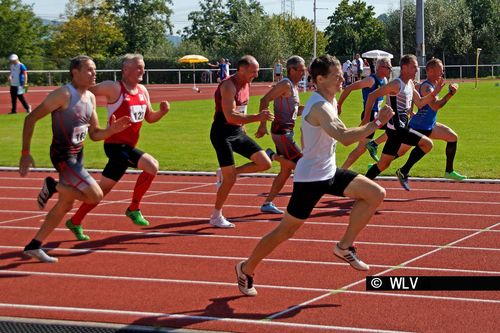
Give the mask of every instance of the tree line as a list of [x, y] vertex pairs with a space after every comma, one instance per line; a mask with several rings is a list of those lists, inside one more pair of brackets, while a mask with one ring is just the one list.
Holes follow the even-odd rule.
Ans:
[[[11, 53], [16, 53], [33, 69], [47, 69], [66, 68], [68, 59], [78, 54], [85, 54], [93, 57], [100, 68], [118, 68], [118, 58], [125, 53], [140, 52], [159, 67], [178, 67], [176, 60], [186, 54], [201, 54], [210, 59], [228, 58], [234, 62], [243, 54], [253, 54], [263, 66], [269, 67], [279, 58], [284, 59], [295, 54], [309, 60], [313, 54], [314, 22], [304, 17], [291, 17], [267, 14], [259, 0], [199, 0], [199, 9], [188, 14], [189, 26], [178, 32], [182, 37], [182, 42], [174, 44], [166, 37], [173, 33], [171, 0], [69, 0], [61, 21], [57, 24], [46, 24], [34, 14], [32, 6], [25, 4], [20, 0], [0, 0], [0, 65], [5, 68], [7, 64], [6, 58]], [[496, 0], [426, 0], [424, 12], [426, 53], [427, 58], [453, 55], [451, 63], [474, 63], [476, 48], [482, 48], [481, 61], [485, 63], [500, 63], [500, 2]], [[336, 55], [342, 60], [352, 57], [355, 53], [375, 49], [383, 49], [394, 54], [396, 64], [400, 53], [400, 9], [395, 9], [376, 17], [373, 7], [360, 0], [342, 0], [328, 18], [329, 23], [325, 30], [317, 32], [317, 55], [326, 52]], [[403, 13], [404, 53], [415, 53], [416, 6], [414, 1], [404, 0]]]

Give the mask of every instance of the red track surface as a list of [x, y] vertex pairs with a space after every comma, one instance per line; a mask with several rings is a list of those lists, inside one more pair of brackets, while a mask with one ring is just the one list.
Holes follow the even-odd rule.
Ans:
[[[349, 200], [328, 196], [323, 198], [305, 225], [257, 268], [256, 281], [259, 296], [252, 298], [240, 295], [235, 281], [234, 265], [249, 255], [258, 240], [276, 225], [279, 217], [259, 213], [259, 207], [270, 186], [271, 178], [239, 178], [223, 212], [238, 226], [232, 230], [213, 229], [208, 223], [215, 195], [214, 178], [206, 176], [158, 176], [144, 200], [142, 210], [152, 223], [147, 229], [134, 226], [123, 214], [128, 204], [136, 175], [128, 175], [84, 221], [86, 231], [92, 238], [86, 242], [77, 242], [62, 223], [43, 245], [61, 260], [56, 264], [44, 264], [21, 258], [22, 248], [35, 234], [46, 212], [37, 211], [34, 199], [46, 173], [32, 173], [25, 179], [12, 172], [1, 172], [0, 177], [1, 198], [0, 205], [0, 316], [148, 325], [237, 332], [310, 332], [340, 331], [497, 332], [500, 322], [500, 292], [459, 291], [381, 292], [365, 291], [365, 276], [370, 275], [500, 275], [500, 184], [412, 182], [412, 192], [405, 192], [393, 181], [380, 181], [389, 195], [369, 226], [360, 234], [357, 243], [360, 256], [373, 267], [368, 274], [356, 271], [332, 256], [332, 243], [342, 235], [348, 220]], [[286, 206], [291, 187], [288, 183], [283, 195], [274, 202], [282, 209]]]
[[[212, 99], [217, 85], [215, 84], [205, 84], [197, 85], [200, 89], [200, 93], [194, 92], [192, 84], [183, 84], [179, 85], [147, 85], [148, 90], [152, 103], [157, 103], [163, 100], [174, 101], [181, 101], [201, 99]], [[30, 87], [29, 92], [25, 95], [27, 100], [34, 108], [40, 104], [47, 95], [58, 87]], [[8, 87], [0, 87], [0, 114], [8, 114], [11, 110], [11, 101]], [[253, 83], [251, 90], [251, 95], [264, 95], [270, 88], [268, 83]], [[104, 98], [100, 97], [96, 100], [99, 106], [104, 106], [106, 102]], [[22, 114], [25, 111], [19, 101], [16, 111]]]

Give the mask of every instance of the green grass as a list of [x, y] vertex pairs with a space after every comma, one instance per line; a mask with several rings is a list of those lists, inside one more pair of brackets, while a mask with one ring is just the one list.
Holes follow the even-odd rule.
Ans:
[[[474, 83], [461, 83], [458, 94], [438, 113], [438, 121], [452, 127], [459, 136], [458, 150], [455, 162], [455, 170], [472, 178], [500, 178], [500, 169], [498, 165], [500, 153], [500, 135], [496, 132], [500, 121], [500, 108], [498, 97], [500, 86], [496, 86], [497, 81], [480, 82], [478, 88], [474, 90]], [[171, 102], [171, 112], [155, 125], [144, 123], [138, 147], [159, 159], [161, 170], [213, 171], [218, 167], [215, 153], [208, 137], [214, 111], [214, 100], [197, 100], [183, 102]], [[0, 166], [17, 166], [20, 155], [22, 130], [24, 115], [0, 115], [0, 126], [2, 134], [0, 142], [3, 152], [0, 156]], [[412, 168], [412, 176], [433, 177], [443, 177], [445, 162], [445, 142], [435, 141], [434, 149]], [[50, 117], [46, 117], [37, 124], [33, 138], [31, 150], [37, 167], [52, 167], [48, 154], [51, 140], [51, 132]], [[102, 148], [102, 142], [93, 142], [87, 138], [85, 145], [85, 167], [90, 168], [103, 168], [106, 162], [106, 157]], [[343, 107], [342, 120], [349, 126], [358, 126], [361, 109], [361, 96], [359, 91], [350, 95]], [[366, 153], [353, 165], [353, 170], [364, 173], [371, 159]], [[338, 143], [337, 152], [337, 164], [341, 165], [354, 146], [345, 147]], [[406, 162], [407, 155], [401, 159], [395, 161], [382, 175], [393, 175], [396, 169]], [[257, 112], [260, 97], [252, 97], [249, 106], [249, 113]], [[271, 138], [267, 136], [256, 141], [264, 148], [273, 146]], [[104, 108], [98, 108], [101, 125], [105, 124], [106, 112]], [[246, 130], [252, 137], [256, 130], [257, 124], [249, 124]], [[238, 165], [247, 161], [237, 154], [236, 159]], [[310, 93], [303, 93], [301, 98], [304, 104]], [[275, 172], [279, 169], [276, 164], [270, 172]], [[297, 132], [296, 139], [300, 140]]]

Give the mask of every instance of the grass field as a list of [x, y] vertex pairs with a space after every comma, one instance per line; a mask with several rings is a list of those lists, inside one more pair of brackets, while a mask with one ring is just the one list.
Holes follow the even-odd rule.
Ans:
[[[500, 105], [499, 101], [500, 87], [497, 81], [482, 81], [475, 90], [474, 83], [461, 83], [458, 93], [438, 114], [438, 121], [452, 127], [459, 134], [458, 150], [455, 162], [455, 170], [472, 178], [500, 178], [499, 158], [500, 154], [500, 136], [497, 131], [500, 124]], [[138, 147], [159, 159], [161, 170], [214, 171], [218, 166], [214, 150], [210, 142], [209, 133], [214, 111], [214, 100], [196, 100], [185, 102], [171, 102], [171, 112], [157, 124], [143, 124], [140, 142]], [[21, 147], [21, 137], [24, 115], [0, 115], [1, 136], [0, 141], [3, 152], [0, 156], [0, 166], [18, 166]], [[434, 149], [412, 169], [411, 175], [423, 177], [443, 177], [445, 162], [445, 142], [435, 141]], [[48, 154], [51, 138], [50, 116], [37, 123], [31, 149], [37, 167], [52, 167]], [[362, 103], [359, 91], [350, 95], [343, 107], [342, 120], [349, 126], [358, 126]], [[102, 148], [102, 142], [93, 142], [87, 138], [85, 146], [85, 167], [90, 168], [103, 168], [106, 162], [106, 157]], [[366, 153], [353, 167], [354, 170], [364, 174], [372, 160]], [[354, 146], [345, 147], [339, 144], [337, 148], [337, 164], [341, 165]], [[382, 175], [391, 175], [407, 160], [407, 155], [392, 164]], [[252, 97], [249, 106], [249, 113], [256, 113], [260, 97]], [[264, 148], [273, 147], [271, 138], [267, 136], [256, 141]], [[101, 125], [105, 125], [106, 112], [104, 108], [98, 108]], [[253, 136], [258, 125], [251, 124], [247, 126], [247, 132]], [[306, 102], [311, 93], [303, 93], [301, 97], [302, 103]], [[237, 156], [237, 165], [247, 160]], [[275, 165], [270, 172], [277, 172], [279, 165]], [[298, 132], [295, 139], [299, 140]]]

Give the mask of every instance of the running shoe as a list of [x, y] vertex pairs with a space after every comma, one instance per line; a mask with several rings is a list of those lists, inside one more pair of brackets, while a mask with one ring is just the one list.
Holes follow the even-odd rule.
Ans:
[[73, 224], [71, 219], [68, 219], [65, 224], [68, 229], [74, 234], [77, 239], [77, 240], [82, 241], [90, 240], [90, 238], [89, 236], [84, 234], [83, 228], [82, 225], [75, 225]]
[[143, 216], [140, 210], [141, 209], [134, 210], [132, 211], [127, 208], [125, 215], [130, 218], [133, 222], [135, 224], [141, 226], [147, 226], [150, 224], [149, 223]]
[[57, 192], [56, 188], [57, 184], [57, 181], [53, 178], [49, 176], [44, 179], [43, 185], [41, 190], [38, 195], [37, 200], [38, 206], [40, 210], [44, 209], [48, 201], [53, 195], [53, 194]]
[[408, 175], [404, 175], [399, 168], [397, 171], [396, 169], [396, 175], [401, 185], [406, 191], [410, 191], [410, 189], [408, 181]]
[[365, 263], [357, 256], [356, 251], [356, 247], [352, 246], [347, 249], [341, 249], [337, 243], [335, 247], [334, 248], [334, 255], [347, 262], [354, 268], [361, 271], [365, 271], [369, 270], [369, 266]]
[[379, 162], [379, 157], [377, 156], [377, 152], [378, 146], [373, 140], [365, 144], [365, 146], [369, 153], [372, 158], [377, 162]]
[[215, 217], [211, 217], [210, 220], [210, 224], [216, 227], [221, 228], [235, 228], [235, 225], [227, 220], [221, 215], [220, 216], [213, 218]]
[[284, 212], [280, 210], [271, 202], [266, 202], [261, 206], [260, 210], [264, 213], [279, 214], [283, 214]]
[[445, 172], [444, 177], [445, 178], [457, 181], [461, 181], [467, 179], [467, 176], [462, 175], [455, 171], [450, 171], [452, 172]]
[[25, 250], [23, 251], [24, 255], [37, 259], [42, 262], [49, 263], [57, 263], [58, 259], [54, 257], [52, 257], [48, 255], [41, 249], [33, 249], [31, 250]]
[[235, 269], [238, 283], [238, 287], [240, 291], [244, 294], [248, 296], [255, 296], [258, 294], [257, 291], [253, 285], [253, 277], [243, 273], [242, 268], [244, 261], [242, 261], [237, 264], [236, 263]]
[[219, 189], [222, 184], [223, 180], [223, 176], [221, 168], [218, 168], [216, 171], [216, 188]]
[[266, 155], [268, 156], [271, 161], [273, 161], [273, 158], [275, 154], [273, 150], [269, 148], [268, 147], [265, 151]]

